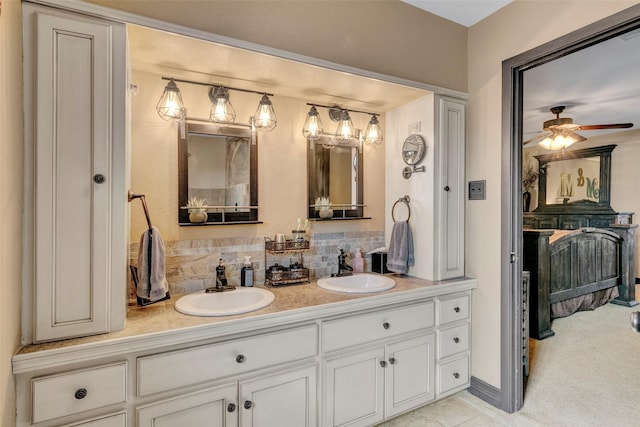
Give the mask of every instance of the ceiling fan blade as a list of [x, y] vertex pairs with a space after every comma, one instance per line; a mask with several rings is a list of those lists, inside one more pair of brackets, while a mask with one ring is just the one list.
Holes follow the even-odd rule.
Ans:
[[523, 141], [523, 147], [528, 147], [533, 146], [547, 137], [551, 135], [551, 133], [547, 132], [543, 132], [525, 141]]
[[620, 123], [618, 124], [611, 124], [589, 125], [579, 125], [577, 129], [578, 130], [591, 130], [608, 129], [629, 128], [633, 127], [633, 123]]

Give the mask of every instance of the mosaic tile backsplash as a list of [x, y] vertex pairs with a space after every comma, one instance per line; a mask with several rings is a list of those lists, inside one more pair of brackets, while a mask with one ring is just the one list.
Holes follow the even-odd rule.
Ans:
[[[347, 263], [351, 265], [357, 248], [361, 248], [365, 262], [365, 271], [371, 271], [371, 256], [365, 253], [384, 245], [384, 231], [326, 233], [318, 233], [306, 236], [310, 241], [310, 248], [304, 251], [279, 254], [265, 253], [265, 238], [241, 237], [214, 239], [165, 241], [166, 259], [166, 275], [171, 295], [195, 292], [215, 285], [215, 269], [221, 258], [226, 268], [226, 276], [230, 285], [240, 286], [240, 273], [245, 256], [251, 256], [254, 273], [254, 284], [265, 284], [265, 268], [277, 263], [286, 267], [295, 262], [302, 262], [305, 267], [309, 268], [310, 280], [328, 276], [337, 271], [338, 250], [343, 249], [348, 256]], [[130, 243], [130, 264], [136, 266], [139, 243]]]

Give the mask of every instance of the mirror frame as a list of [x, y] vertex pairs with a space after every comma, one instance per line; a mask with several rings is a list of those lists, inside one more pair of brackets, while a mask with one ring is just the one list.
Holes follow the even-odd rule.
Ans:
[[[311, 183], [317, 179], [315, 164], [316, 155], [320, 153], [329, 157], [330, 149], [324, 147], [317, 141], [308, 140], [307, 151], [307, 189], [308, 211], [308, 218], [311, 220], [321, 220], [319, 213], [314, 206], [316, 197], [321, 197], [314, 194]], [[363, 154], [361, 149], [356, 146], [348, 146], [344, 146], [356, 150], [358, 162], [357, 171], [357, 189], [356, 202], [358, 206], [351, 209], [337, 207], [333, 208], [333, 215], [331, 219], [359, 219], [364, 218], [363, 193]], [[330, 163], [325, 162], [326, 166]], [[327, 174], [327, 180], [329, 179]]]
[[[185, 132], [178, 131], [178, 219], [179, 225], [220, 225], [237, 224], [258, 223], [258, 175], [257, 134], [249, 128], [226, 127], [209, 124], [192, 123], [188, 122], [185, 126]], [[257, 207], [246, 212], [224, 212], [224, 222], [222, 212], [207, 212], [207, 221], [203, 223], [190, 223], [188, 210], [180, 208], [187, 205], [188, 199], [188, 134], [195, 134], [240, 137], [249, 138], [250, 168], [250, 206]]]
[[[616, 144], [585, 149], [538, 155], [534, 156], [538, 161], [540, 172], [538, 186], [538, 207], [532, 212], [537, 212], [541, 213], [550, 212], [558, 213], [562, 212], [579, 213], [614, 213], [610, 205], [611, 175], [611, 153], [616, 146]], [[546, 204], [547, 184], [547, 176], [546, 171], [549, 163], [557, 161], [586, 158], [590, 157], [600, 157], [599, 186], [599, 201], [595, 202], [587, 200], [580, 200], [573, 202], [562, 204]]]
[[[425, 156], [427, 151], [427, 147], [425, 139], [421, 135], [417, 134], [411, 134], [405, 139], [401, 149], [403, 161], [410, 166], [414, 166], [418, 164], [423, 160]], [[409, 143], [418, 146], [418, 150], [411, 156], [405, 154], [411, 151], [405, 149]]]

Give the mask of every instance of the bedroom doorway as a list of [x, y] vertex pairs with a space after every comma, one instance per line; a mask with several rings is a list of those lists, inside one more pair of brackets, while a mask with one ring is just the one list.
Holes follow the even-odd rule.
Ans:
[[524, 158], [523, 142], [530, 138], [524, 133], [530, 130], [525, 128], [525, 80], [527, 71], [544, 66], [574, 53], [622, 35], [640, 31], [640, 5], [637, 5], [503, 62], [503, 77], [502, 152], [505, 159], [502, 175], [502, 188], [510, 190], [503, 193], [502, 216], [509, 219], [507, 226], [502, 228], [502, 265], [501, 269], [502, 283], [502, 312], [503, 322], [501, 336], [501, 347], [505, 360], [501, 368], [501, 380], [500, 399], [501, 409], [510, 412], [518, 411], [523, 405], [526, 380], [525, 351], [526, 332], [523, 328], [523, 270], [523, 169], [525, 165]]

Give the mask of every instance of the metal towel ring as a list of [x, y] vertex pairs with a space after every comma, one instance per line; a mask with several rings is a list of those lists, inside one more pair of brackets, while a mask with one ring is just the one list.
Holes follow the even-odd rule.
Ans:
[[395, 223], [396, 221], [394, 213], [397, 204], [401, 202], [405, 204], [407, 207], [408, 215], [406, 221], [409, 221], [411, 213], [409, 202], [410, 202], [410, 198], [407, 194], [405, 196], [398, 199], [394, 204], [392, 208], [392, 219]]

